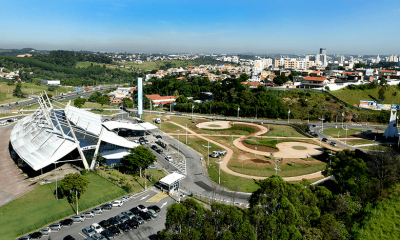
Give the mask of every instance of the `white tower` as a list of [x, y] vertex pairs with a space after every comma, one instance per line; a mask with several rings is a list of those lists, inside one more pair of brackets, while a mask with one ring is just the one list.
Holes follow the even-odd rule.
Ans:
[[392, 108], [391, 113], [389, 124], [384, 133], [383, 136], [387, 137], [385, 138], [392, 137], [399, 137], [399, 134], [397, 124], [397, 110], [393, 109]]

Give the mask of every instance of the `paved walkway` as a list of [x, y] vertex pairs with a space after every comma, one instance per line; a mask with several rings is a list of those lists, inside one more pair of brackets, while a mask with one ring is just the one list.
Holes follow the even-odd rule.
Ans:
[[9, 145], [10, 135], [13, 128], [16, 124], [12, 124], [0, 128], [0, 137], [1, 135], [0, 144], [0, 206], [6, 204], [30, 191], [35, 187], [36, 183], [29, 181], [28, 177], [25, 177], [23, 173], [17, 166], [10, 156], [9, 149]]
[[[239, 173], [233, 171], [227, 167], [227, 165], [233, 154], [233, 150], [226, 146], [221, 144], [220, 143], [205, 137], [200, 134], [198, 134], [193, 131], [189, 129], [188, 128], [188, 132], [206, 141], [208, 141], [218, 146], [227, 150], [227, 154], [222, 158], [221, 169], [222, 170], [229, 174], [240, 177], [255, 179], [259, 180], [262, 179], [266, 179], [267, 177], [252, 176]], [[303, 178], [308, 179], [313, 179], [323, 177], [323, 176], [320, 171], [316, 173], [305, 175], [292, 177], [288, 177], [282, 178], [286, 181], [301, 181]], [[240, 124], [253, 125], [261, 129], [257, 132], [253, 134], [252, 135], [256, 136], [261, 135], [267, 132], [269, 130], [268, 129], [262, 126], [255, 124], [248, 123], [244, 123], [240, 122]], [[182, 128], [186, 128], [184, 126], [179, 124], [172, 121], [169, 122], [171, 123]], [[169, 118], [169, 115], [167, 115], [166, 118]]]

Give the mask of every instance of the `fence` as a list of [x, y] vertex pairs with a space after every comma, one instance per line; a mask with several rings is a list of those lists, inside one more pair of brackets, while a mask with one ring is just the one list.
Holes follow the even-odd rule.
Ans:
[[189, 193], [187, 192], [184, 193], [187, 194], [197, 199], [198, 200], [208, 204], [215, 203], [220, 203], [234, 205], [239, 207], [248, 208], [249, 208], [249, 204], [236, 201], [234, 200], [236, 199], [235, 196], [231, 197], [224, 196], [219, 194], [216, 192], [211, 193], [211, 196], [210, 196], [206, 194], [200, 194], [192, 192]]
[[[49, 217], [39, 220], [32, 224], [22, 228], [15, 233], [18, 235], [22, 235], [44, 227], [45, 226], [50, 225], [50, 224], [59, 220], [65, 218], [72, 216], [76, 214], [75, 210], [69, 209], [71, 210], [60, 212]], [[118, 198], [127, 194], [126, 193], [123, 189], [119, 192], [114, 194], [110, 194], [97, 199], [88, 203], [84, 203], [78, 204], [78, 206], [79, 212], [86, 211], [84, 210], [90, 209], [102, 204]]]

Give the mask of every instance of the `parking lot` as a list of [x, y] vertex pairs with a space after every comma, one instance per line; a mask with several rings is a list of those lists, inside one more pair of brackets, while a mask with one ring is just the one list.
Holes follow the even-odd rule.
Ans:
[[158, 217], [144, 223], [138, 229], [132, 229], [127, 232], [123, 232], [114, 238], [117, 239], [149, 239], [149, 237], [164, 229], [166, 218], [166, 210], [168, 206], [175, 202], [179, 195], [173, 196], [169, 196], [161, 192], [154, 188], [152, 188], [147, 191], [133, 196], [133, 199], [125, 203], [120, 207], [113, 207], [110, 211], [105, 211], [100, 215], [96, 215], [92, 218], [86, 218], [85, 222], [78, 223], [74, 223], [70, 226], [65, 226], [58, 232], [54, 231], [49, 234], [49, 236], [43, 236], [42, 239], [57, 240], [63, 240], [65, 236], [69, 235], [78, 240], [83, 240], [89, 238], [82, 231], [85, 227], [89, 227], [94, 223], [98, 223], [103, 220], [106, 220], [119, 214], [124, 211], [128, 211], [133, 208], [141, 204], [147, 207], [151, 205], [156, 205], [161, 209]]

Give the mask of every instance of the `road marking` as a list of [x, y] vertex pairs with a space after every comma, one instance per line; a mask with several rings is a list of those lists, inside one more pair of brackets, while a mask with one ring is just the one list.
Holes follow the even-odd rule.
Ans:
[[149, 194], [145, 196], [140, 199], [141, 200], [143, 200], [150, 196], [150, 194]]
[[163, 208], [166, 204], [167, 206], [167, 202], [164, 202], [160, 208]]
[[86, 238], [86, 236], [85, 236], [81, 233], [78, 232], [79, 236], [80, 234], [85, 240]]

